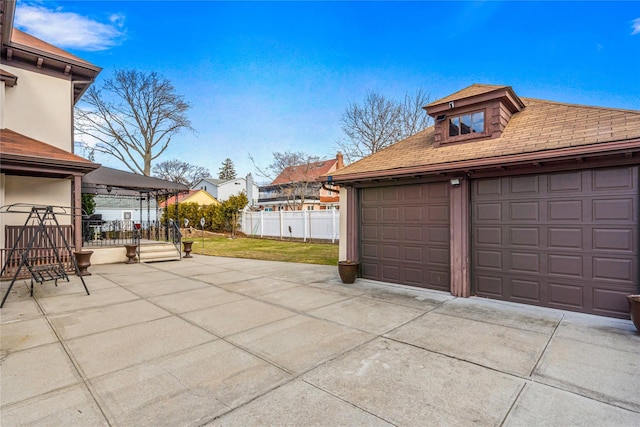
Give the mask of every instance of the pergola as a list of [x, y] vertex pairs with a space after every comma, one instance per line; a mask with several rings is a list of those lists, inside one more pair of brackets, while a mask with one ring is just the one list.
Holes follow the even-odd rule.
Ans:
[[147, 200], [147, 220], [150, 219], [150, 206], [149, 201], [151, 197], [155, 197], [156, 201], [160, 197], [166, 198], [183, 193], [188, 192], [189, 188], [186, 185], [152, 177], [145, 176], [103, 166], [100, 167], [82, 177], [82, 193], [86, 194], [109, 195], [113, 197], [125, 196], [128, 197], [137, 196], [140, 201], [140, 222], [142, 222], [143, 200]]

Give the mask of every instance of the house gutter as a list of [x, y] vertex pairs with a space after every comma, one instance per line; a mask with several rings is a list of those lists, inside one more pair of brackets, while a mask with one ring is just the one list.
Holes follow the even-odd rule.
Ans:
[[545, 151], [541, 151], [480, 159], [425, 165], [394, 169], [347, 174], [343, 174], [336, 176], [328, 175], [322, 176], [317, 180], [331, 184], [351, 183], [376, 179], [413, 177], [417, 175], [429, 175], [465, 173], [471, 170], [476, 171], [480, 169], [503, 168], [517, 166], [525, 164], [537, 164], [545, 162], [551, 162], [600, 156], [604, 154], [613, 155], [617, 154], [631, 156], [640, 152], [640, 137], [632, 140], [621, 140], [604, 144], [596, 144], [580, 147], [571, 147]]

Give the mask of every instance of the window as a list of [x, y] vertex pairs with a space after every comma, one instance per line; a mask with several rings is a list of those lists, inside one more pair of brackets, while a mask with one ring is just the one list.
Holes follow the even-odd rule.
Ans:
[[452, 117], [449, 120], [449, 136], [451, 137], [476, 133], [484, 133], [484, 111], [478, 112]]

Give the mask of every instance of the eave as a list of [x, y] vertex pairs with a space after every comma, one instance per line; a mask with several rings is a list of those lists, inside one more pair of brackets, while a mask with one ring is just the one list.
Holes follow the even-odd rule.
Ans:
[[483, 172], [513, 170], [528, 166], [538, 168], [542, 166], [551, 167], [555, 164], [565, 168], [570, 164], [574, 164], [576, 168], [585, 168], [588, 163], [635, 164], [640, 163], [640, 138], [635, 139], [618, 141], [608, 143], [559, 149], [477, 159], [393, 169], [340, 175], [336, 176], [323, 176], [318, 180], [340, 185], [353, 185], [361, 182], [391, 179], [424, 177], [467, 176], [477, 175]]

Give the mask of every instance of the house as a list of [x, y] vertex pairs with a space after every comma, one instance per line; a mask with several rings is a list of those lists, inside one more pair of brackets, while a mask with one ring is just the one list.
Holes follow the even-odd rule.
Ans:
[[230, 196], [237, 195], [244, 191], [246, 192], [249, 203], [249, 207], [255, 205], [257, 201], [257, 196], [259, 191], [258, 187], [254, 182], [252, 175], [248, 174], [245, 178], [237, 178], [229, 180], [224, 180], [211, 178], [211, 177], [202, 179], [191, 187], [195, 190], [200, 189], [204, 190], [221, 202], [226, 201]]
[[286, 168], [268, 185], [260, 187], [260, 195], [258, 202], [261, 210], [269, 211], [288, 210], [321, 210], [338, 208], [340, 198], [339, 187], [328, 184], [322, 184], [317, 180], [321, 176], [326, 175], [344, 167], [342, 152], [338, 152], [335, 159], [325, 160]]
[[[2, 160], [0, 167], [0, 206], [22, 203], [29, 204], [64, 206], [66, 214], [58, 217], [59, 223], [69, 232], [70, 244], [78, 249], [82, 244], [81, 219], [81, 179], [84, 174], [96, 169], [99, 165], [73, 154], [73, 109], [75, 104], [100, 72], [101, 68], [13, 27], [15, 1], [1, 1], [0, 27], [1, 62], [0, 69], [0, 156]], [[26, 213], [2, 214], [0, 233], [0, 247], [12, 247], [14, 242], [8, 233], [23, 225], [27, 217]]]
[[213, 204], [218, 205], [221, 203], [218, 200], [206, 191], [204, 190], [189, 190], [189, 193], [182, 193], [175, 196], [170, 197], [165, 201], [160, 203], [159, 206], [163, 209], [169, 206], [174, 205], [178, 203], [196, 203], [204, 206]]
[[345, 168], [326, 175], [321, 179], [341, 186], [340, 258], [360, 260], [360, 275], [365, 278], [446, 291], [463, 298], [470, 295], [614, 317], [628, 318], [627, 294], [638, 294], [639, 205], [640, 111], [585, 106], [519, 97], [511, 87], [475, 84], [424, 107], [435, 125]]

